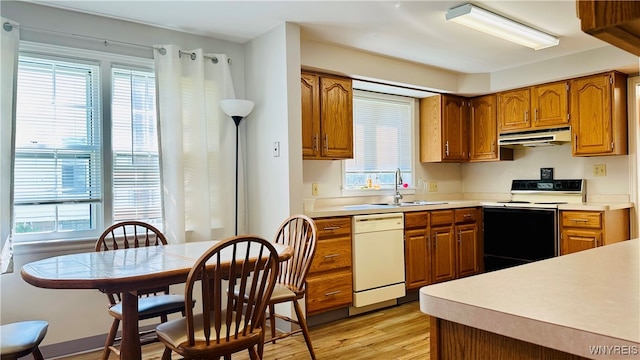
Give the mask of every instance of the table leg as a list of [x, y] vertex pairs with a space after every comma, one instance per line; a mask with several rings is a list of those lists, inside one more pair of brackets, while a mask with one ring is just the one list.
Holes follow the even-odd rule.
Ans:
[[138, 311], [138, 296], [130, 292], [124, 292], [122, 295], [122, 309], [123, 313], [122, 326], [122, 339], [120, 352], [120, 360], [137, 360], [141, 359], [141, 348], [139, 336]]

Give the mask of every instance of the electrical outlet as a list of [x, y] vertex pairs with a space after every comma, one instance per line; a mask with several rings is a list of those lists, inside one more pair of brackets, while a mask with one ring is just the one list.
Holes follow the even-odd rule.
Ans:
[[312, 195], [314, 196], [318, 196], [319, 194], [319, 187], [318, 183], [313, 183], [312, 186]]
[[606, 165], [604, 164], [595, 164], [597, 165], [593, 165], [593, 176], [597, 177], [600, 176], [606, 176]]
[[438, 192], [438, 183], [435, 181], [429, 181], [428, 184], [428, 191], [431, 192]]

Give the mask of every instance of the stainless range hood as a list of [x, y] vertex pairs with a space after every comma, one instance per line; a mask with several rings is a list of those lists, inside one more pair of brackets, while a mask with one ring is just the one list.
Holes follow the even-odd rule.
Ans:
[[570, 127], [563, 127], [561, 128], [529, 131], [523, 132], [500, 134], [498, 144], [501, 146], [527, 146], [531, 147], [536, 146], [545, 146], [556, 145], [569, 142], [571, 141], [571, 131]]

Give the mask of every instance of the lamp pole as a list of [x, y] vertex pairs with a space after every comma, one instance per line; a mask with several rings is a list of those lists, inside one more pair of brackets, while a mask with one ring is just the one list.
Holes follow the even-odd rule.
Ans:
[[239, 150], [238, 152], [239, 132], [239, 125], [243, 117], [241, 116], [231, 116], [235, 124], [236, 128], [235, 151], [235, 235], [238, 235], [238, 156]]

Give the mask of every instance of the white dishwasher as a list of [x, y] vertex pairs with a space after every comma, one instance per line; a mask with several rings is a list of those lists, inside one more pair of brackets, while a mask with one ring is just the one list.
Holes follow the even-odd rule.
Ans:
[[354, 287], [353, 302], [354, 307], [362, 307], [405, 296], [404, 226], [403, 213], [378, 214], [353, 216], [353, 283]]

